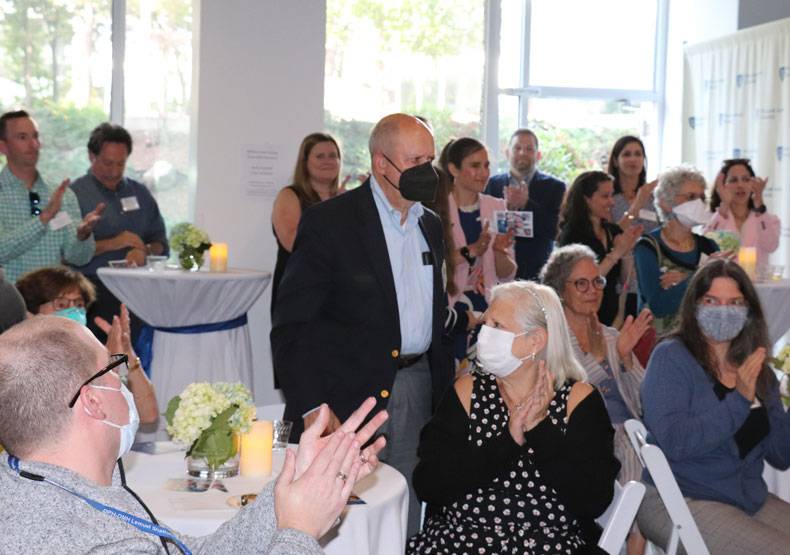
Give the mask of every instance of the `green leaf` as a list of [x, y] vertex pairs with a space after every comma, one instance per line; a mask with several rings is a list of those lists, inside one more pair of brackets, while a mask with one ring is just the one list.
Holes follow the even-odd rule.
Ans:
[[180, 405], [181, 400], [180, 396], [174, 396], [168, 403], [165, 415], [168, 425], [172, 425], [175, 413]]

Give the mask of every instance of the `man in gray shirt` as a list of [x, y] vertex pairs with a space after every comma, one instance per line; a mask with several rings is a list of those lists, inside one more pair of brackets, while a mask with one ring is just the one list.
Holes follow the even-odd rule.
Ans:
[[121, 465], [116, 463], [132, 444], [138, 418], [133, 401], [114, 370], [119, 366], [89, 331], [75, 322], [56, 316], [40, 316], [24, 321], [0, 335], [0, 441], [8, 452], [0, 455], [1, 526], [0, 553], [258, 553], [299, 555], [323, 553], [316, 540], [329, 530], [343, 509], [354, 483], [373, 469], [384, 443], [382, 438], [361, 452], [360, 448], [386, 419], [386, 413], [380, 413], [355, 434], [355, 430], [376, 403], [369, 398], [338, 432], [320, 438], [329, 420], [329, 408], [323, 405], [318, 423], [304, 432], [297, 455], [289, 450], [279, 479], [265, 487], [256, 500], [210, 535], [195, 538], [180, 535], [158, 524], [143, 502], [126, 486]]
[[[99, 316], [110, 322], [120, 310], [120, 303], [97, 277], [97, 269], [108, 266], [109, 260], [126, 259], [131, 265], [142, 266], [146, 264], [146, 256], [168, 254], [168, 246], [165, 225], [156, 201], [146, 186], [123, 175], [127, 160], [132, 152], [132, 139], [127, 130], [120, 126], [107, 123], [102, 123], [92, 131], [87, 146], [91, 165], [87, 174], [75, 180], [70, 187], [77, 197], [82, 214], [87, 214], [101, 204], [106, 205], [101, 220], [94, 229], [96, 244], [95, 254], [87, 264], [73, 266], [95, 284], [98, 299], [88, 308], [88, 326], [102, 341], [105, 333], [94, 324], [94, 317]], [[140, 325], [138, 320], [132, 317], [132, 338], [135, 339]]]

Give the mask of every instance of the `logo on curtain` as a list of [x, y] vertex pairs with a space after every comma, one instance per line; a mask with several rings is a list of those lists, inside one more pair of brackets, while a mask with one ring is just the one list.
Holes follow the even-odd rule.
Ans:
[[729, 125], [735, 122], [735, 120], [739, 119], [743, 117], [743, 112], [732, 112], [728, 113], [720, 112], [718, 115], [718, 125], [720, 126]]
[[742, 156], [742, 149], [738, 148], [733, 148], [732, 153], [732, 158], [741, 158]]
[[736, 87], [740, 88], [747, 85], [752, 85], [756, 84], [759, 72], [754, 73], [742, 73], [736, 75]]
[[703, 90], [710, 91], [718, 89], [722, 85], [723, 85], [726, 79], [720, 78], [715, 79], [705, 79], [703, 82]]
[[784, 81], [784, 80], [786, 73], [787, 68], [785, 66], [781, 66], [778, 68], [778, 72], [780, 81]]
[[688, 123], [690, 128], [695, 130], [698, 123], [697, 118], [694, 116], [690, 116], [688, 119]]
[[765, 120], [775, 120], [778, 115], [783, 113], [784, 109], [780, 107], [776, 108], [755, 108], [753, 114], [756, 119]]
[[780, 145], [776, 147], [776, 153], [777, 159], [780, 163], [781, 162], [783, 158], [783, 145]]

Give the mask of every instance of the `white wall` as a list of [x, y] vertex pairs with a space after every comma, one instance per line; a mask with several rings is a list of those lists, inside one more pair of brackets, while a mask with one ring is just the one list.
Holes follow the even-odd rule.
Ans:
[[[283, 145], [283, 152], [278, 183], [285, 185], [290, 178], [300, 140], [308, 133], [323, 129], [323, 97], [326, 7], [325, 0], [262, 1], [258, 0], [203, 0], [195, 4], [198, 55], [195, 70], [196, 142], [194, 146], [197, 190], [195, 204], [195, 223], [207, 230], [213, 241], [229, 243], [229, 266], [273, 271], [276, 258], [276, 245], [270, 228], [271, 200], [246, 196], [242, 181], [242, 145], [269, 143]], [[257, 405], [281, 401], [273, 386], [269, 340], [270, 320], [269, 316], [270, 292], [268, 288], [249, 314], [255, 376], [254, 393]]]
[[683, 97], [683, 49], [685, 44], [692, 44], [721, 36], [738, 31], [738, 20], [739, 0], [670, 0], [669, 6], [665, 106], [665, 118], [661, 162], [661, 168], [651, 168], [657, 172], [662, 169], [682, 162], [681, 148]]

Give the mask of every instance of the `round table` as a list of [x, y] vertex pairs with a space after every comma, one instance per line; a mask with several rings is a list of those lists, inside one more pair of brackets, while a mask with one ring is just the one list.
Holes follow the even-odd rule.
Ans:
[[790, 310], [787, 309], [790, 305], [790, 280], [785, 279], [774, 281], [755, 282], [755, 288], [758, 294], [768, 327], [769, 334], [771, 342], [775, 343], [781, 340], [784, 335], [790, 330]]
[[[146, 268], [132, 269], [102, 268], [97, 271], [100, 279], [114, 295], [150, 326], [168, 328], [221, 323], [244, 316], [266, 288], [272, 275], [266, 272], [232, 269], [227, 272], [189, 272], [178, 270], [150, 271]], [[181, 393], [186, 386], [194, 382], [241, 382], [252, 390], [252, 355], [249, 327], [245, 324], [231, 329], [193, 334], [154, 330], [152, 363], [148, 369], [156, 391], [160, 412], [164, 412], [170, 399]]]
[[[209, 534], [235, 515], [238, 509], [231, 508], [227, 503], [228, 497], [260, 491], [265, 484], [276, 477], [283, 463], [284, 451], [274, 451], [273, 472], [269, 477], [256, 479], [237, 477], [221, 480], [227, 489], [227, 493], [215, 490], [199, 493], [169, 491], [164, 486], [168, 479], [187, 479], [184, 451], [153, 455], [133, 451], [124, 457], [127, 482], [147, 504], [158, 520], [182, 534], [197, 536]], [[328, 555], [402, 555], [405, 546], [408, 497], [406, 482], [402, 475], [390, 466], [382, 463], [377, 469], [354, 487], [354, 491], [366, 504], [346, 506], [341, 523], [322, 538], [320, 543]]]

